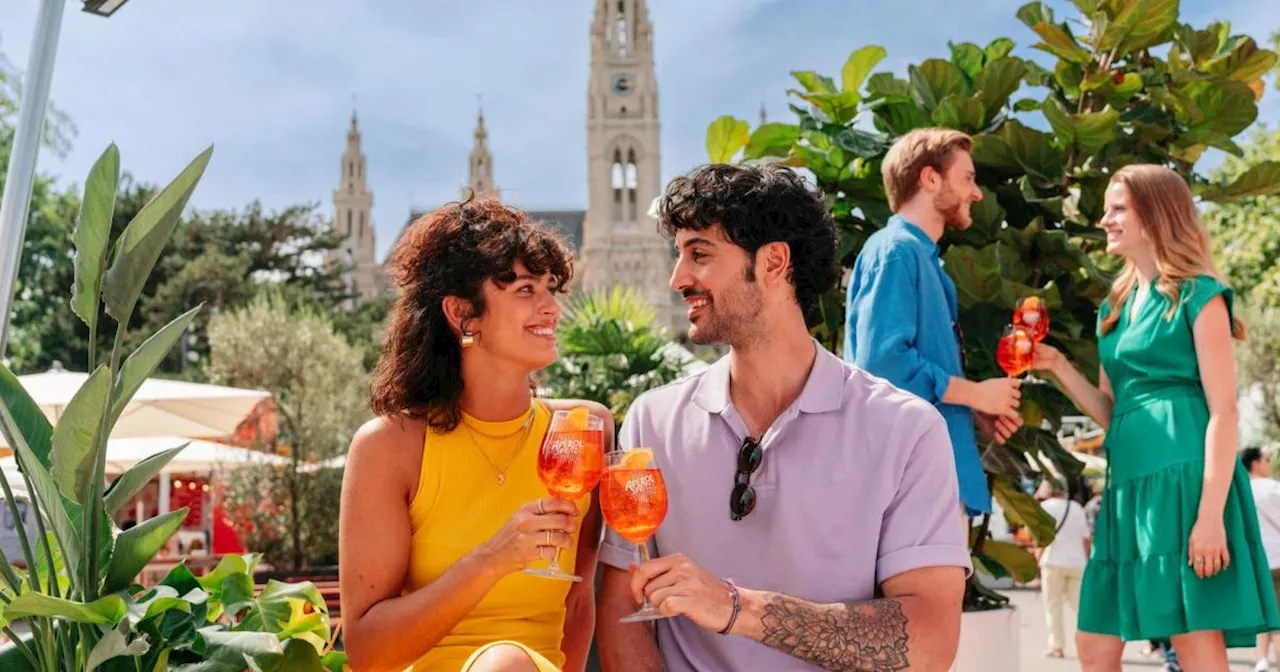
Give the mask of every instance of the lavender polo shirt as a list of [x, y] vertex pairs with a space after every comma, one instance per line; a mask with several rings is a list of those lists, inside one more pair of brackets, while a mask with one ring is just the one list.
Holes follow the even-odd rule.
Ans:
[[[815, 341], [816, 361], [800, 395], [763, 436], [763, 462], [751, 479], [758, 498], [756, 509], [740, 522], [730, 520], [729, 503], [739, 449], [747, 431], [729, 396], [729, 357], [703, 371], [642, 395], [632, 404], [618, 438], [622, 447], [652, 447], [669, 492], [668, 515], [650, 543], [654, 555], [682, 553], [717, 576], [728, 577], [741, 587], [779, 592], [815, 602], [873, 599], [877, 584], [897, 574], [926, 566], [958, 566], [972, 571], [962, 524], [954, 459], [945, 422], [934, 406], [831, 355]], [[682, 616], [657, 621], [659, 644], [668, 672], [722, 670], [812, 671], [817, 667], [744, 637], [719, 635], [702, 629]], [[636, 548], [609, 529], [601, 549], [602, 562], [622, 570], [637, 560]]]

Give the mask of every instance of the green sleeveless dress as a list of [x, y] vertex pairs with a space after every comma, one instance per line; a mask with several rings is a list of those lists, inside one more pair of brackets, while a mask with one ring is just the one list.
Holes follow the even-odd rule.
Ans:
[[[1188, 562], [1188, 539], [1197, 516], [1203, 481], [1205, 440], [1209, 413], [1199, 374], [1192, 327], [1203, 306], [1220, 294], [1232, 310], [1233, 292], [1212, 277], [1202, 276], [1183, 282], [1180, 298], [1170, 320], [1166, 316], [1171, 302], [1154, 289], [1130, 320], [1130, 301], [1113, 331], [1099, 337], [1099, 357], [1115, 394], [1112, 420], [1105, 439], [1109, 471], [1096, 526], [1091, 556], [1083, 576], [1078, 623], [1080, 631], [1118, 636], [1126, 641], [1158, 639], [1200, 630], [1222, 630], [1228, 647], [1252, 647], [1257, 633], [1280, 630], [1277, 601], [1259, 531], [1257, 515], [1247, 474], [1238, 459], [1224, 509], [1224, 520], [1231, 566], [1211, 578], [1199, 579]], [[1111, 307], [1103, 303], [1099, 324]]]

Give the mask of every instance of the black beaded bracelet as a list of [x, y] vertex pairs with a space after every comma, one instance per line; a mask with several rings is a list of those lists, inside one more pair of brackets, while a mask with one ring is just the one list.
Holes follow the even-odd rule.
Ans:
[[728, 585], [732, 599], [732, 612], [727, 625], [718, 634], [725, 635], [729, 634], [735, 624], [741, 609], [739, 592], [731, 579], [725, 578], [723, 581]]

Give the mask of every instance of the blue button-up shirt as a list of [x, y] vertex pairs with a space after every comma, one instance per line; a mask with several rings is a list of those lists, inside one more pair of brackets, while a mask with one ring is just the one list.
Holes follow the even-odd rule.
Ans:
[[955, 457], [960, 495], [970, 514], [991, 512], [990, 495], [979, 455], [973, 411], [967, 407], [941, 402], [953, 376], [964, 377], [956, 324], [958, 309], [955, 286], [942, 267], [938, 245], [917, 226], [895, 214], [884, 228], [871, 236], [857, 258], [848, 289], [843, 359], [936, 405], [946, 421]]

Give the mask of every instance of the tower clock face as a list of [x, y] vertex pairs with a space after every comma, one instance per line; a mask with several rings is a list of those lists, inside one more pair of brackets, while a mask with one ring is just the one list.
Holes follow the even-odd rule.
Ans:
[[619, 95], [628, 95], [632, 93], [634, 89], [634, 78], [629, 74], [618, 74], [613, 77], [612, 82], [612, 88], [613, 92]]

